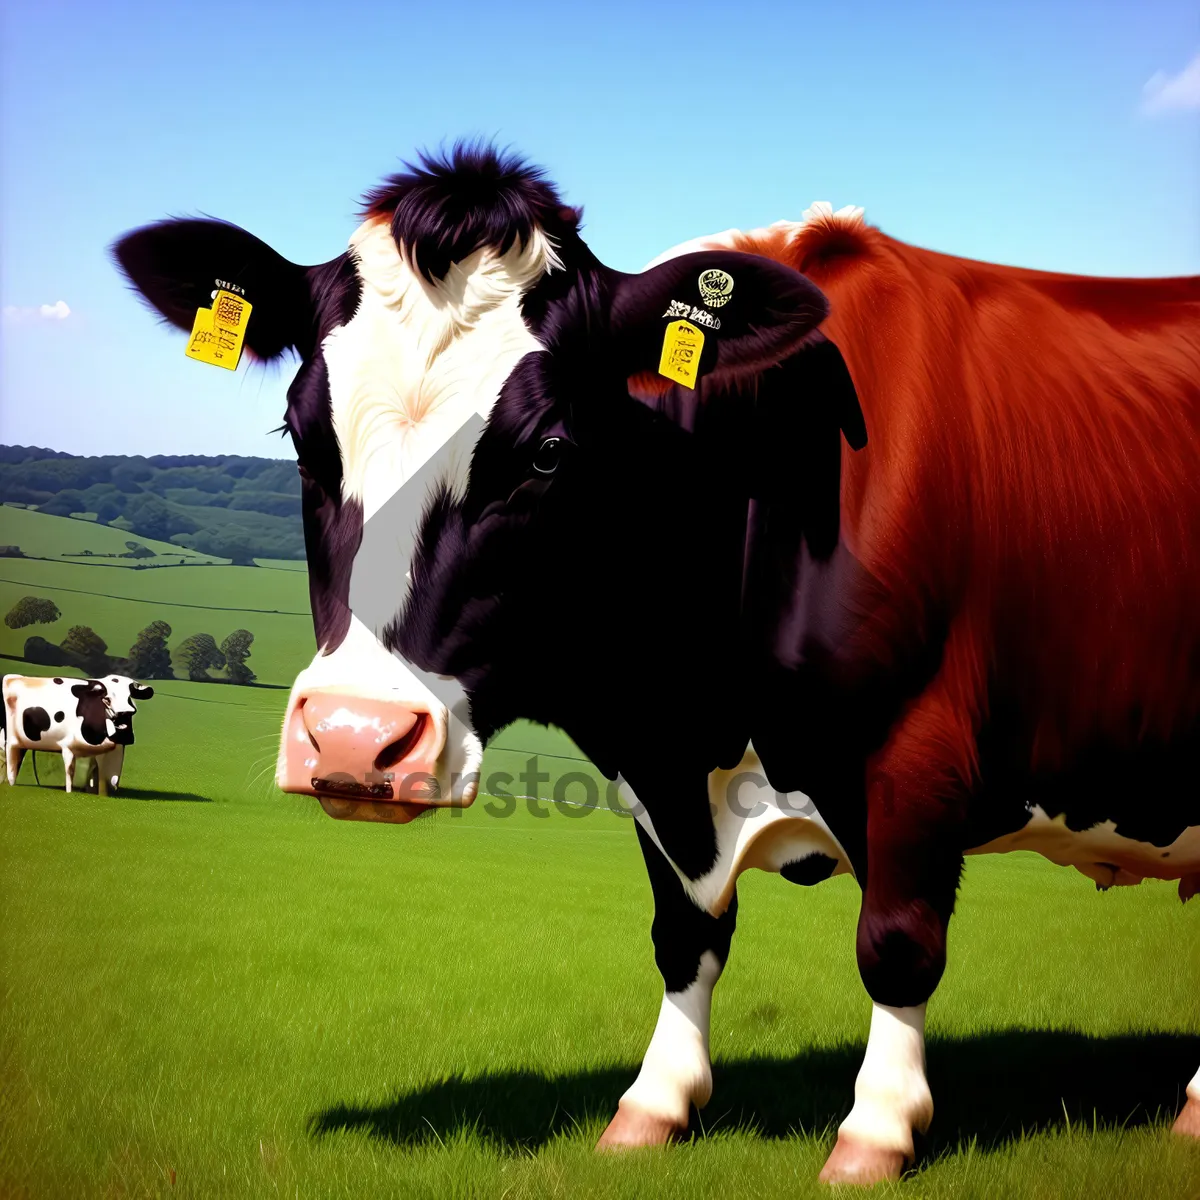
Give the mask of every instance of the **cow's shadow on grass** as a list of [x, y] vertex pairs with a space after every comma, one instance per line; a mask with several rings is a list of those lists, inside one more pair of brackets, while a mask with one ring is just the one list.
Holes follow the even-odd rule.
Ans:
[[160, 789], [147, 789], [121, 786], [118, 791], [117, 799], [130, 799], [142, 801], [188, 802], [212, 803], [212, 798], [188, 792], [169, 791]]
[[[928, 1074], [935, 1101], [935, 1120], [923, 1147], [925, 1157], [973, 1143], [987, 1150], [1021, 1137], [1023, 1132], [1070, 1126], [1137, 1126], [1172, 1119], [1183, 1103], [1186, 1084], [1200, 1062], [1200, 1036], [1161, 1033], [1095, 1038], [1078, 1033], [1010, 1030], [961, 1039], [932, 1040], [928, 1047]], [[638, 1069], [634, 1065], [553, 1076], [517, 1071], [454, 1078], [406, 1092], [378, 1105], [337, 1104], [311, 1117], [310, 1129], [316, 1135], [351, 1129], [400, 1146], [428, 1145], [468, 1129], [506, 1149], [533, 1149], [591, 1119], [607, 1121]], [[693, 1112], [690, 1136], [700, 1138], [730, 1131], [749, 1132], [766, 1139], [831, 1132], [850, 1108], [862, 1045], [810, 1051], [792, 1059], [740, 1059], [715, 1064], [713, 1098], [701, 1116]]]

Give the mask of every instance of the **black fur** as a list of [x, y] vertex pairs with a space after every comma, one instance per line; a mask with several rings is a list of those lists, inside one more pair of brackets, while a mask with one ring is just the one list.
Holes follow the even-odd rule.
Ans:
[[803, 858], [783, 864], [779, 873], [786, 879], [795, 884], [809, 886], [823, 881], [831, 876], [837, 865], [837, 860], [821, 853], [814, 853]]
[[[603, 275], [549, 306], [539, 334], [549, 350], [526, 356], [510, 376], [475, 451], [467, 494], [460, 504], [441, 494], [430, 503], [412, 566], [410, 597], [386, 642], [423, 668], [458, 676], [468, 691], [475, 728], [486, 738], [519, 716], [561, 726], [611, 779], [620, 771], [643, 799], [671, 859], [693, 879], [711, 868], [717, 851], [705, 784], [711, 769], [736, 765], [750, 736], [751, 711], [737, 702], [749, 685], [740, 624], [748, 503], [746, 463], [757, 438], [774, 438], [768, 408], [756, 425], [754, 399], [720, 389], [716, 379], [755, 375], [763, 364], [805, 351], [826, 304], [811, 284], [779, 264], [729, 252], [707, 252], [675, 260], [642, 276]], [[645, 405], [626, 394], [625, 376], [656, 364], [668, 304], [714, 265], [735, 275], [737, 303], [722, 309], [722, 330], [712, 340], [702, 404], [693, 396]], [[553, 477], [542, 477], [532, 465], [546, 438], [562, 439], [567, 448]], [[824, 396], [804, 396], [804, 411], [822, 411]]]
[[392, 176], [364, 197], [365, 215], [389, 215], [392, 233], [398, 247], [407, 254], [414, 268], [430, 282], [444, 278], [452, 264], [461, 262], [486, 245], [506, 253], [516, 242], [525, 245], [538, 226], [560, 246], [576, 240], [581, 212], [566, 205], [542, 171], [519, 157], [482, 143], [457, 142], [448, 153], [419, 152], [417, 165], [405, 163], [407, 171]]
[[46, 709], [39, 706], [30, 706], [25, 709], [22, 722], [24, 735], [30, 741], [40, 741], [41, 735], [51, 727], [51, 719]]
[[107, 726], [108, 714], [106, 701], [107, 690], [102, 683], [96, 680], [89, 680], [72, 686], [70, 690], [78, 701], [76, 714], [80, 719], [81, 737], [90, 745], [100, 745], [108, 739]]

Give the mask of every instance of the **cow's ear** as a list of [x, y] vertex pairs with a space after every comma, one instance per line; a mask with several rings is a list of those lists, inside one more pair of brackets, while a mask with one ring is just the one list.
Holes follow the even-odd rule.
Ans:
[[70, 690], [72, 694], [78, 698], [82, 698], [86, 696], [102, 696], [107, 694], [107, 690], [101, 682], [94, 680], [87, 680], [73, 685]]
[[130, 686], [130, 694], [134, 699], [143, 700], [151, 698], [154, 694], [154, 690], [152, 686], [136, 684]]
[[797, 271], [765, 257], [728, 251], [705, 251], [679, 256], [640, 274], [620, 276], [613, 287], [609, 328], [618, 365], [627, 375], [659, 371], [690, 387], [701, 378], [724, 384], [753, 374], [788, 358], [826, 317], [829, 304], [820, 289]]
[[235, 225], [212, 219], [175, 219], [159, 222], [128, 233], [114, 244], [111, 251], [121, 271], [143, 298], [171, 324], [190, 333], [198, 310], [211, 307], [214, 293], [220, 287], [242, 293], [252, 306], [244, 348], [260, 360], [270, 361], [292, 347], [304, 353], [310, 349], [315, 325], [307, 268], [290, 262], [262, 241]]

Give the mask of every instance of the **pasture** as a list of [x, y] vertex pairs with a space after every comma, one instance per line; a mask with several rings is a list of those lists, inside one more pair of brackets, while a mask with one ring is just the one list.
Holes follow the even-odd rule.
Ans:
[[[330, 821], [313, 799], [275, 794], [270, 777], [286, 691], [165, 681], [139, 711], [120, 798], [61, 793], [61, 768], [43, 756], [39, 789], [27, 764], [17, 788], [0, 787], [0, 1077], [0, 1195], [41, 1196], [819, 1196], [816, 1176], [851, 1099], [870, 1014], [852, 956], [857, 888], [843, 877], [806, 890], [754, 872], [742, 879], [738, 936], [713, 1009], [714, 1096], [686, 1146], [610, 1158], [590, 1149], [640, 1065], [662, 994], [650, 947], [651, 895], [629, 819], [606, 811], [482, 797], [473, 808], [396, 827]], [[969, 861], [950, 938], [950, 968], [930, 1007], [929, 1073], [937, 1111], [920, 1170], [877, 1193], [927, 1197], [1194, 1197], [1200, 1194], [1200, 1149], [1167, 1133], [1200, 1056], [1200, 904], [1180, 905], [1172, 884], [1097, 892], [1086, 877], [1023, 854]], [[156, 616], [216, 634], [244, 625], [257, 635], [250, 663], [264, 682], [286, 684], [312, 651], [304, 573], [218, 566], [125, 572], [75, 564], [0, 560], [3, 593], [52, 595], [67, 624], [91, 623], [113, 646]], [[565, 772], [584, 768], [570, 742], [553, 732], [516, 726], [490, 747], [484, 773], [518, 773], [536, 752], [547, 797]], [[19, 654], [18, 635], [3, 629], [3, 652]], [[4, 672], [50, 673], [3, 658]], [[56, 625], [19, 631], [57, 639]]]

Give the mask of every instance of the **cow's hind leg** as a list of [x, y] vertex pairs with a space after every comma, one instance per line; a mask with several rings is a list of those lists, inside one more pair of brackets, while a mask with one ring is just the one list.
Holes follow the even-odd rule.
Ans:
[[1188, 1086], [1186, 1092], [1186, 1101], [1172, 1128], [1174, 1133], [1200, 1139], [1200, 1070], [1198, 1070]]
[[637, 1079], [621, 1098], [617, 1112], [596, 1146], [605, 1150], [664, 1144], [686, 1133], [692, 1103], [701, 1109], [711, 1096], [712, 1080], [709, 1053], [709, 1022], [713, 990], [726, 962], [736, 919], [736, 894], [723, 916], [715, 919], [692, 903], [673, 868], [639, 825], [637, 830], [651, 880], [655, 904], [652, 932], [656, 961], [664, 981], [664, 995], [658, 1020]]
[[826, 1182], [868, 1184], [898, 1177], [915, 1156], [914, 1131], [924, 1133], [933, 1117], [933, 1102], [925, 1075], [924, 1031], [926, 1005], [945, 968], [946, 934], [962, 866], [960, 833], [966, 790], [956, 764], [945, 762], [946, 750], [957, 742], [944, 728], [944, 708], [932, 717], [926, 706], [938, 703], [927, 693], [868, 767], [866, 875], [855, 946], [860, 973], [873, 1005], [868, 1045], [856, 1083], [854, 1106], [840, 1127], [837, 1142], [820, 1176]]
[[10, 740], [6, 747], [6, 764], [7, 782], [11, 785], [15, 785], [20, 768], [26, 752], [25, 748], [16, 744], [14, 740]]

